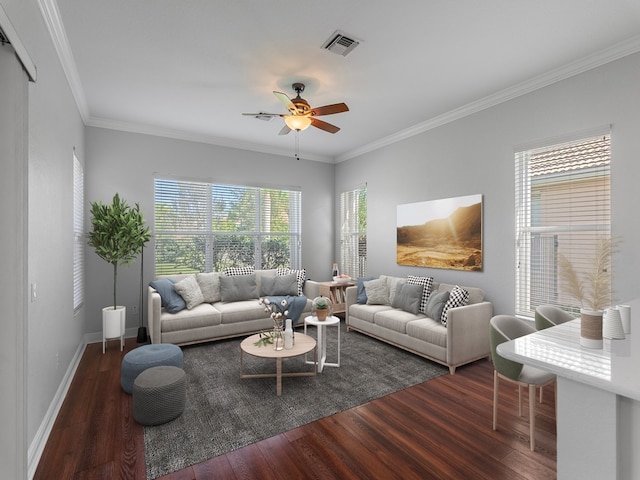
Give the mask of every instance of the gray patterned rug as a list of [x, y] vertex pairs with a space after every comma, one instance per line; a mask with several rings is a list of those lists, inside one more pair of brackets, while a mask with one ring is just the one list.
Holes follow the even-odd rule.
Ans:
[[[145, 427], [144, 436], [147, 477], [153, 479], [289, 430], [310, 422], [365, 403], [369, 401], [431, 379], [448, 372], [447, 368], [358, 333], [346, 332], [344, 321], [341, 325], [341, 364], [339, 368], [326, 366], [317, 376], [283, 378], [282, 396], [278, 397], [274, 378], [262, 379], [239, 379], [239, 344], [243, 338], [219, 341], [197, 346], [183, 347], [187, 385], [185, 409], [182, 415], [173, 421], [156, 427]], [[246, 373], [275, 372], [275, 362], [244, 355], [244, 365]], [[337, 332], [336, 328], [328, 327], [327, 362], [336, 362]], [[309, 370], [302, 356], [283, 361], [283, 372]], [[314, 327], [309, 327], [309, 334], [315, 338], [316, 334]]]

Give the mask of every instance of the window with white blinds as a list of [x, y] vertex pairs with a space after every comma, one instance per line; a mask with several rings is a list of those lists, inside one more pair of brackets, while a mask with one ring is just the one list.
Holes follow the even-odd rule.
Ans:
[[221, 271], [228, 267], [253, 266], [257, 269], [282, 267], [301, 268], [301, 191], [218, 184], [170, 179], [155, 179], [154, 189], [155, 207], [155, 266], [157, 275], [167, 274]]
[[74, 313], [83, 305], [84, 299], [84, 247], [85, 243], [84, 224], [84, 176], [82, 166], [74, 153], [73, 158], [73, 299]]
[[341, 273], [348, 275], [354, 278], [366, 276], [367, 266], [367, 187], [365, 185], [352, 190], [341, 193], [340, 198], [340, 213], [341, 217], [340, 246], [341, 250], [340, 255]]
[[[578, 301], [567, 294], [560, 281], [559, 257], [564, 256], [571, 262], [578, 274], [585, 275], [592, 270], [596, 261], [597, 247], [603, 240], [610, 239], [611, 232], [610, 171], [610, 131], [592, 137], [532, 150], [517, 152], [515, 156], [516, 232], [516, 314], [533, 318], [537, 305], [552, 304], [577, 314], [581, 306]], [[611, 292], [605, 292], [610, 301]]]

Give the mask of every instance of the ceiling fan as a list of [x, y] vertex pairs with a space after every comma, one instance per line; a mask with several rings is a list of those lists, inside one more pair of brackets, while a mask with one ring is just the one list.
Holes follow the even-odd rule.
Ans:
[[304, 83], [293, 83], [292, 88], [296, 92], [297, 96], [291, 100], [285, 93], [274, 91], [274, 95], [283, 103], [289, 112], [288, 114], [280, 114], [260, 112], [258, 113], [243, 113], [243, 115], [256, 117], [257, 119], [269, 120], [274, 117], [281, 117], [285, 120], [285, 125], [279, 133], [279, 135], [286, 135], [292, 130], [300, 131], [307, 129], [310, 125], [333, 134], [341, 129], [336, 126], [318, 119], [318, 116], [334, 114], [345, 112], [350, 110], [345, 103], [340, 103], [322, 106], [323, 107], [312, 108], [306, 100], [299, 95], [304, 91], [305, 87]]

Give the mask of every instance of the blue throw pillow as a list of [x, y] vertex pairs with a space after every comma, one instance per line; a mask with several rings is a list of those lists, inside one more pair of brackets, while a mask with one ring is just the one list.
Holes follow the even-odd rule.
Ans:
[[366, 292], [364, 286], [364, 282], [376, 279], [378, 277], [359, 277], [357, 280], [357, 304], [367, 304], [367, 297]]
[[161, 304], [168, 313], [176, 313], [186, 308], [186, 303], [182, 297], [176, 292], [173, 286], [175, 282], [173, 280], [166, 278], [151, 281], [149, 285], [158, 292], [161, 298]]

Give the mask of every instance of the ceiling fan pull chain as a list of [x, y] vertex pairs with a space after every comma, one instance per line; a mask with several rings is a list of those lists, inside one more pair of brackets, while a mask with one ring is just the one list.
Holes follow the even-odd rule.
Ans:
[[300, 160], [299, 155], [299, 130], [295, 130], [295, 156], [296, 160]]

